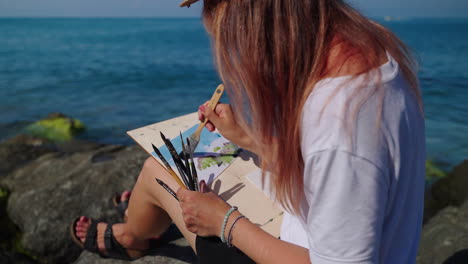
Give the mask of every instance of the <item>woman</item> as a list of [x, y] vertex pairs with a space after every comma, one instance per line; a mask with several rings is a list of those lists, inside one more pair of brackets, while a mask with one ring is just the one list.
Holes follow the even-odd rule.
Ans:
[[[82, 216], [75, 224], [74, 231], [82, 243], [97, 243], [100, 255], [113, 256], [104, 244], [122, 245], [120, 250], [132, 257], [139, 257], [148, 246], [148, 239], [164, 232], [173, 220], [202, 261], [217, 263], [239, 263], [252, 261], [262, 263], [415, 263], [422, 221], [425, 151], [424, 128], [421, 98], [413, 60], [404, 45], [389, 31], [364, 17], [341, 0], [204, 0], [203, 20], [212, 40], [217, 67], [221, 78], [228, 90], [232, 106], [219, 104], [213, 112], [208, 107], [200, 106], [200, 118], [209, 118], [207, 128], [211, 131], [217, 128], [222, 135], [242, 147], [258, 154], [262, 159], [262, 167], [268, 174], [276, 199], [286, 209], [280, 240], [264, 232], [209, 190], [203, 193], [180, 189], [176, 192], [180, 203], [154, 182], [155, 175], [176, 190], [177, 185], [156, 161], [150, 158], [146, 161], [132, 193], [126, 222], [111, 226], [100, 222], [94, 232], [95, 222]], [[209, 237], [220, 236], [241, 251], [231, 251], [218, 240]], [[228, 255], [216, 260], [214, 247]]]

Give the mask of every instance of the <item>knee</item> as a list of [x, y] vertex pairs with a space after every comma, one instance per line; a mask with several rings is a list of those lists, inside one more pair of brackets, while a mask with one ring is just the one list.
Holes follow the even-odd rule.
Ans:
[[151, 201], [157, 206], [161, 207], [159, 194], [160, 196], [159, 188], [160, 188], [155, 179], [158, 178], [162, 180], [167, 184], [171, 185], [170, 177], [168, 179], [168, 174], [160, 163], [153, 158], [150, 157], [145, 160], [144, 164], [137, 181], [142, 188], [142, 189], [147, 190], [147, 194], [151, 197]]
[[148, 182], [146, 181], [150, 180], [154, 181], [154, 177], [160, 172], [161, 168], [161, 166], [154, 158], [150, 157], [146, 159], [144, 163], [141, 171], [138, 178], [138, 181], [143, 181]]
[[143, 169], [146, 170], [153, 170], [160, 166], [160, 164], [152, 157], [148, 157], [145, 161], [143, 165]]

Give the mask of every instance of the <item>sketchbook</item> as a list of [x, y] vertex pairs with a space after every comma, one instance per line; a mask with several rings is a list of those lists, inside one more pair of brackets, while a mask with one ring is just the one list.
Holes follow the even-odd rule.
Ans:
[[[208, 183], [211, 189], [232, 205], [239, 207], [239, 211], [264, 230], [274, 236], [279, 238], [280, 227], [282, 220], [283, 210], [278, 206], [261, 185], [261, 171], [258, 165], [258, 160], [255, 155], [247, 151], [240, 149], [216, 132], [210, 132], [203, 128], [198, 147], [194, 153], [194, 160], [197, 170], [199, 181], [204, 180]], [[199, 123], [196, 112], [129, 131], [126, 133], [149, 154], [160, 163], [161, 161], [153, 150], [152, 144], [158, 147], [163, 155], [176, 172], [175, 165], [160, 136], [161, 131], [171, 141], [178, 152], [182, 150], [179, 132], [185, 138], [189, 137], [195, 130]]]

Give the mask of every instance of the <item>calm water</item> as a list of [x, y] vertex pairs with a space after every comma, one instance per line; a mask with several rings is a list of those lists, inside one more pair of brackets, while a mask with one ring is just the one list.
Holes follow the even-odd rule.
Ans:
[[[195, 111], [198, 105], [210, 97], [212, 91], [219, 82], [212, 61], [208, 37], [198, 19], [0, 19], [0, 141], [19, 132], [25, 125], [46, 115], [51, 112], [58, 111], [82, 120], [89, 128], [84, 137], [101, 142], [128, 144], [133, 142], [126, 136], [125, 131], [176, 116]], [[402, 38], [417, 54], [421, 62], [420, 78], [426, 107], [428, 156], [449, 167], [468, 157], [468, 20], [439, 20], [412, 20], [384, 23]]]

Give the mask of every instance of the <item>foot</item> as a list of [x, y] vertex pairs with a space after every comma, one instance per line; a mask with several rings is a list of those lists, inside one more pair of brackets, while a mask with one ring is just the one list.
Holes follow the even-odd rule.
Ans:
[[[116, 207], [120, 205], [121, 203], [129, 201], [129, 200], [131, 196], [131, 191], [124, 190], [120, 195], [114, 197], [114, 204]], [[124, 223], [126, 223], [128, 218], [128, 208], [126, 208], [124, 213], [122, 216]], [[150, 239], [156, 240], [160, 239], [162, 235], [157, 236], [153, 237]]]
[[[148, 249], [149, 245], [147, 240], [139, 240], [127, 234], [124, 229], [126, 224], [116, 224], [112, 226], [113, 234], [115, 238], [126, 250], [128, 255], [132, 258], [137, 258], [141, 257], [145, 254], [144, 252]], [[91, 220], [86, 217], [82, 216], [78, 221], [74, 230], [76, 234], [80, 241], [84, 244], [86, 239], [86, 235], [91, 224]], [[107, 223], [102, 222], [97, 224], [97, 246], [102, 255], [106, 256], [108, 253], [105, 248], [104, 235]]]

